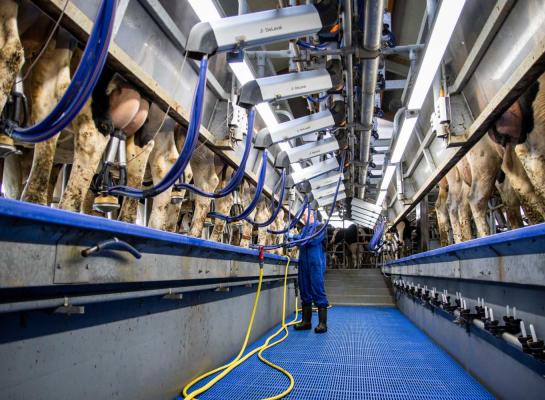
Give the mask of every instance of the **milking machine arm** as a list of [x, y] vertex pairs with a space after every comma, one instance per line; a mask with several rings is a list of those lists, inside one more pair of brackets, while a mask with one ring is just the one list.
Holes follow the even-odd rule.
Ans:
[[254, 197], [248, 207], [239, 214], [234, 216], [230, 216], [223, 214], [215, 212], [209, 213], [209, 216], [223, 220], [229, 223], [239, 221], [244, 219], [248, 217], [253, 211], [256, 207], [264, 187], [267, 168], [268, 152], [265, 150], [262, 155], [262, 164], [258, 180]]
[[91, 95], [106, 61], [115, 18], [116, 0], [103, 0], [99, 9], [93, 29], [88, 40], [80, 63], [67, 89], [59, 102], [51, 112], [41, 121], [30, 127], [21, 127], [16, 124], [8, 126], [5, 133], [14, 139], [31, 143], [35, 143], [47, 140], [60, 132], [67, 127], [83, 107]]
[[217, 192], [207, 192], [189, 183], [179, 183], [174, 185], [175, 190], [181, 190], [186, 189], [199, 195], [210, 198], [219, 198], [227, 196], [236, 190], [240, 185], [245, 173], [245, 169], [250, 152], [252, 140], [255, 115], [255, 110], [253, 109], [249, 112], [248, 119], [248, 127], [243, 156], [236, 171], [232, 176], [229, 182], [225, 186]]
[[268, 226], [275, 221], [282, 206], [283, 201], [285, 192], [286, 171], [285, 168], [282, 172], [280, 185], [281, 189], [279, 200], [276, 207], [274, 207], [274, 195], [272, 196], [271, 207], [273, 210], [272, 214], [270, 218], [264, 222], [259, 223], [249, 217], [246, 217], [245, 220], [255, 226], [262, 228]]

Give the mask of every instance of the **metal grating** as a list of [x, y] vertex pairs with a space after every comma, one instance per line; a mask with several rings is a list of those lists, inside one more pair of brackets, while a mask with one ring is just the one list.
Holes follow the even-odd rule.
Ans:
[[[288, 399], [341, 399], [345, 400], [382, 399], [438, 399], [494, 399], [491, 395], [470, 375], [395, 308], [385, 307], [348, 307], [338, 306], [330, 309], [328, 334], [318, 335], [312, 331], [296, 332], [291, 329], [287, 340], [264, 353], [267, 358], [290, 371], [295, 378], [295, 387]], [[262, 364], [257, 357], [253, 357], [198, 398], [203, 400], [248, 399], [262, 399], [279, 393], [287, 387], [289, 381], [282, 374]], [[254, 344], [252, 348], [262, 343], [268, 335]]]

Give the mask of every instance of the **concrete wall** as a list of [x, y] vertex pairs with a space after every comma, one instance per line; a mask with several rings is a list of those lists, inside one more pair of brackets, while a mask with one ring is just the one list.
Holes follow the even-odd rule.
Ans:
[[[173, 399], [185, 383], [198, 374], [224, 363], [237, 353], [244, 337], [256, 289], [255, 284], [252, 288], [238, 287], [227, 293], [206, 291], [185, 294], [182, 300], [167, 300], [158, 297], [87, 305], [85, 314], [71, 316], [52, 314], [49, 310], [4, 314], [0, 315], [0, 399], [40, 399], [70, 400], [101, 399]], [[251, 340], [255, 340], [281, 321], [282, 288], [280, 284], [264, 285]], [[289, 290], [289, 315], [294, 309], [294, 292], [292, 283]]]

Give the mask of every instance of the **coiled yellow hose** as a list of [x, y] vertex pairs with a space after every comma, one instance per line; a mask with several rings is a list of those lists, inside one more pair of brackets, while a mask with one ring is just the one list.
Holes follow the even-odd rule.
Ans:
[[[249, 323], [247, 329], [246, 336], [241, 349], [238, 354], [231, 362], [199, 376], [194, 379], [184, 387], [182, 393], [185, 400], [196, 399], [196, 396], [206, 391], [227, 375], [232, 370], [252, 356], [257, 353], [261, 361], [274, 368], [286, 375], [290, 381], [289, 387], [284, 391], [278, 395], [265, 399], [268, 400], [275, 400], [284, 397], [292, 391], [294, 386], [294, 378], [288, 371], [264, 358], [262, 354], [264, 351], [282, 342], [287, 338], [289, 333], [287, 328], [293, 324], [298, 323], [297, 300], [295, 306], [296, 311], [294, 319], [286, 325], [285, 320], [287, 296], [287, 280], [289, 267], [291, 259], [287, 257], [288, 260], [285, 269], [283, 295], [282, 320], [282, 325], [275, 333], [268, 337], [264, 344], [241, 357], [246, 349], [252, 329], [256, 311], [261, 291], [263, 276], [263, 268], [260, 268], [259, 281]], [[198, 382], [207, 377], [220, 371], [223, 371], [206, 384], [200, 388], [188, 394], [188, 390]], [[281, 338], [271, 343], [274, 338], [279, 335], [283, 330], [286, 334]]]

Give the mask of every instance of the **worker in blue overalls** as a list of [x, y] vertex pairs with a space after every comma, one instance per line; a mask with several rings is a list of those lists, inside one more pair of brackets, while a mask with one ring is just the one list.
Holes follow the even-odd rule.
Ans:
[[[324, 243], [327, 229], [323, 229], [321, 233], [316, 237], [307, 242], [303, 242], [299, 247], [299, 257], [298, 282], [302, 307], [302, 321], [294, 326], [294, 330], [308, 330], [312, 328], [311, 320], [312, 316], [312, 306], [314, 302], [318, 309], [319, 322], [315, 329], [315, 333], [323, 333], [327, 332], [327, 312], [328, 302], [325, 290], [324, 281], [324, 276], [326, 269], [326, 261]], [[323, 225], [319, 223], [311, 213], [309, 219], [309, 226], [305, 228], [301, 234], [292, 236], [293, 239], [300, 239], [319, 231]], [[305, 221], [307, 216], [305, 213]]]

